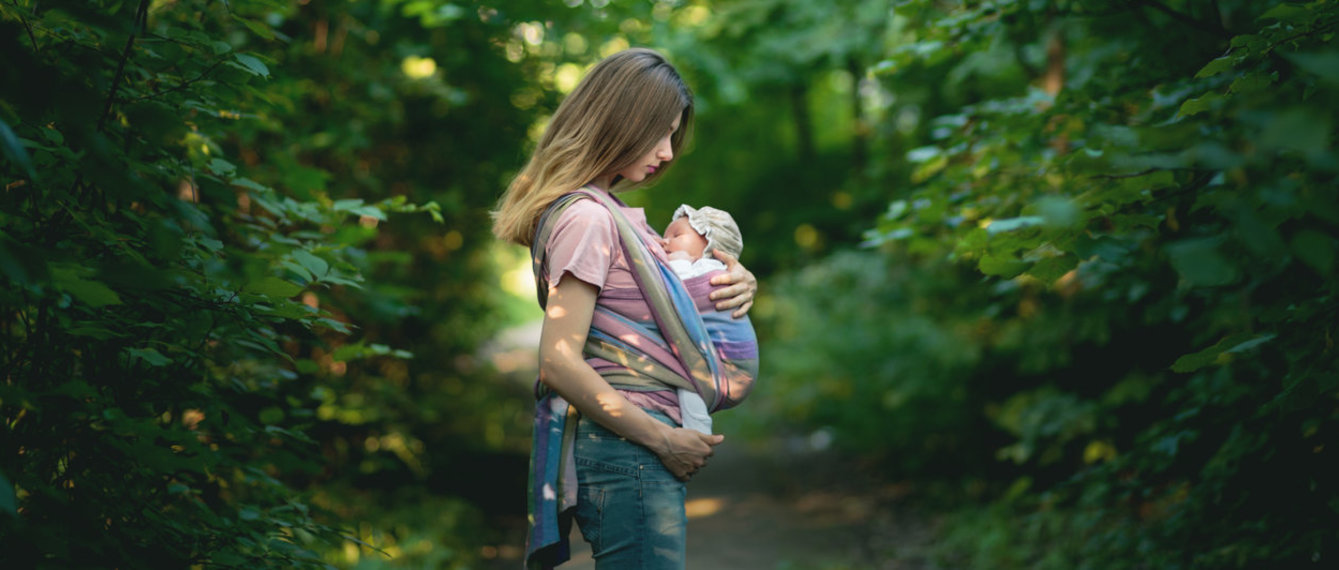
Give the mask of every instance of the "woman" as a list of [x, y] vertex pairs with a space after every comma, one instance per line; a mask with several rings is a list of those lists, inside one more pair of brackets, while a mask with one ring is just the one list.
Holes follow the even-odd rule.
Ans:
[[[644, 286], [647, 255], [665, 262], [659, 236], [647, 225], [641, 210], [626, 207], [609, 193], [644, 186], [659, 178], [683, 145], [693, 117], [692, 95], [675, 69], [655, 51], [630, 48], [598, 63], [558, 108], [529, 162], [504, 193], [493, 223], [498, 238], [533, 247], [542, 306], [547, 302], [540, 344], [540, 403], [537, 407], [535, 443], [532, 451], [531, 522], [526, 564], [547, 569], [566, 560], [567, 513], [573, 512], [600, 568], [683, 568], [685, 547], [685, 482], [702, 467], [724, 437], [679, 428], [679, 412], [674, 387], [659, 382], [692, 381], [666, 377], [650, 369], [678, 354], [659, 333], [655, 294]], [[733, 259], [725, 259], [731, 271], [714, 279], [716, 307], [741, 317], [751, 305], [757, 281]], [[718, 407], [731, 405], [747, 394], [748, 383], [731, 381], [716, 394]], [[589, 199], [559, 200], [578, 189]], [[687, 365], [667, 365], [685, 379]], [[615, 346], [615, 353], [600, 353], [598, 348]]]

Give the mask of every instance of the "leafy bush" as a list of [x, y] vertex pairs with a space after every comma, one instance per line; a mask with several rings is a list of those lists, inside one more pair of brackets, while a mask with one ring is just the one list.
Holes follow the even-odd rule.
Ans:
[[[1018, 303], [1016, 315], [1001, 323], [984, 360], [1008, 363], [1010, 387], [987, 413], [1015, 439], [999, 455], [1026, 467], [1038, 493], [1011, 505], [989, 525], [976, 565], [1000, 568], [1236, 568], [1312, 564], [1334, 555], [1338, 492], [1331, 469], [1339, 371], [1330, 339], [1336, 311], [1334, 257], [1339, 218], [1332, 195], [1339, 162], [1332, 145], [1339, 54], [1330, 42], [1339, 12], [1328, 2], [1272, 5], [1218, 2], [1206, 16], [1189, 5], [1107, 6], [1047, 2], [955, 5], [942, 14], [932, 2], [910, 2], [904, 13], [925, 23], [916, 43], [902, 48], [882, 67], [893, 81], [904, 71], [948, 61], [993, 45], [1016, 45], [1026, 54], [1029, 35], [1052, 52], [1028, 92], [975, 102], [934, 122], [933, 139], [907, 156], [917, 164], [913, 190], [891, 209], [869, 237], [894, 249], [947, 253], [985, 273], [999, 300]], [[954, 540], [972, 543], [977, 524], [949, 532]], [[1038, 524], [1016, 525], [1017, 515]]]
[[[916, 265], [871, 252], [839, 252], [800, 271], [780, 276], [768, 284], [769, 296], [760, 303], [759, 329], [764, 335], [764, 381], [741, 414], [760, 419], [772, 429], [792, 433], [822, 428], [838, 448], [882, 458], [889, 469], [906, 476], [944, 472], [965, 449], [976, 449], [979, 398], [970, 392], [970, 372], [982, 363], [978, 318], [950, 311], [973, 306], [968, 299], [951, 297], [966, 275], [948, 263]], [[954, 471], [966, 467], [956, 463]]]
[[[1339, 216], [1333, 190], [1339, 171], [1334, 139], [1339, 54], [1332, 41], [1339, 12], [1332, 3], [911, 2], [898, 5], [894, 47], [871, 70], [891, 93], [929, 83], [943, 96], [896, 102], [884, 114], [891, 119], [925, 108], [944, 109], [929, 121], [879, 131], [909, 149], [907, 180], [891, 179], [892, 203], [867, 237], [880, 254], [845, 254], [780, 281], [775, 337], [763, 350], [781, 392], [779, 407], [805, 426], [834, 426], [836, 442], [907, 462], [933, 464], [920, 446], [951, 430], [967, 455], [999, 462], [965, 474], [994, 481], [995, 503], [967, 508], [946, 522], [939, 561], [948, 568], [1248, 568], [1309, 566], [1334, 557], [1339, 515], [1333, 455], [1339, 419], [1339, 364], [1333, 346]], [[902, 410], [887, 406], [909, 392], [927, 398]], [[944, 268], [943, 259], [984, 274], [982, 281]]]
[[[260, 84], [270, 76], [269, 57], [247, 48], [257, 38], [273, 38], [277, 31], [261, 20], [282, 6], [269, 2], [186, 2], [165, 7], [144, 2], [11, 2], [0, 6], [4, 96], [0, 109], [0, 147], [4, 150], [0, 245], [0, 319], [4, 374], [0, 390], [0, 457], [0, 534], [7, 563], [23, 567], [325, 567], [312, 545], [341, 539], [338, 530], [320, 522], [293, 486], [322, 475], [319, 447], [304, 431], [316, 421], [326, 392], [307, 375], [317, 363], [297, 358], [325, 346], [318, 334], [348, 334], [351, 326], [339, 314], [320, 306], [318, 291], [358, 287], [357, 246], [376, 235], [351, 222], [386, 219], [388, 212], [437, 211], [410, 205], [402, 198], [333, 200], [317, 192], [296, 199], [274, 187], [297, 187], [315, 172], [296, 163], [268, 176], [255, 176], [226, 151], [239, 124], [267, 112]], [[334, 351], [334, 361], [401, 354], [384, 346], [357, 346]]]

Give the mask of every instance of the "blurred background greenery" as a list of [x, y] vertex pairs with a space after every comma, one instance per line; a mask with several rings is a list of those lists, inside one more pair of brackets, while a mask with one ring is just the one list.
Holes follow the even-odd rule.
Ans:
[[680, 202], [731, 210], [746, 236], [742, 260], [763, 282], [753, 314], [763, 344], [763, 382], [747, 404], [720, 416], [721, 431], [757, 440], [788, 438], [856, 458], [872, 479], [908, 485], [936, 523], [926, 568], [1296, 568], [1332, 564], [1339, 536], [1336, 266], [1339, 90], [1338, 8], [1333, 1], [1169, 0], [502, 0], [0, 0], [0, 111], [4, 372], [0, 393], [0, 539], [15, 567], [211, 567], [467, 568], [518, 555], [531, 404], [524, 344], [504, 340], [536, 319], [525, 252], [490, 238], [488, 211], [558, 103], [595, 60], [631, 45], [665, 51], [695, 89], [699, 112], [692, 146], [658, 187], [627, 196], [659, 227]]

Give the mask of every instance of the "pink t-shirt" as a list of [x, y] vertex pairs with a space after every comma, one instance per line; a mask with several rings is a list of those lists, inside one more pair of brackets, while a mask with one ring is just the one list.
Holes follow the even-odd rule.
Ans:
[[[637, 284], [630, 265], [623, 252], [617, 227], [610, 212], [594, 200], [577, 200], [556, 218], [546, 247], [550, 292], [569, 275], [599, 288], [596, 304], [634, 321], [648, 321], [651, 317], [651, 309]], [[619, 390], [630, 402], [644, 409], [661, 411], [681, 424], [677, 393], [671, 389], [648, 392]], [[653, 256], [665, 261], [667, 256], [660, 244], [660, 235], [647, 224], [643, 209], [620, 205], [620, 209], [646, 241]], [[602, 359], [592, 358], [587, 360], [597, 371], [628, 370], [624, 366]]]

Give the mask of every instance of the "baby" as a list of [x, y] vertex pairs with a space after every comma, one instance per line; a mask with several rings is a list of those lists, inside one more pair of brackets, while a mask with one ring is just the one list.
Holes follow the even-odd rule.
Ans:
[[[726, 268], [725, 264], [708, 254], [718, 251], [737, 259], [742, 251], [742, 235], [737, 225], [728, 212], [706, 206], [697, 210], [687, 205], [682, 205], [674, 212], [671, 222], [664, 232], [662, 244], [668, 256], [670, 267], [680, 279], [688, 279]], [[712, 421], [704, 400], [693, 390], [679, 389], [678, 394], [684, 427], [711, 435]]]

